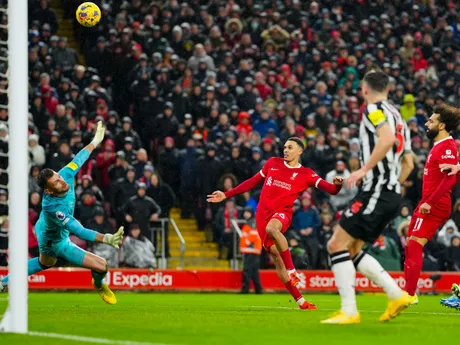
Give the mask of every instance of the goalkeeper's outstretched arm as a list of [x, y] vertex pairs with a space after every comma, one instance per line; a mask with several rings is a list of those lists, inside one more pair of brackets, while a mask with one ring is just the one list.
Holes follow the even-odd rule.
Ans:
[[105, 129], [100, 120], [97, 125], [96, 133], [92, 141], [75, 156], [73, 160], [58, 172], [64, 179], [71, 179], [77, 174], [81, 167], [88, 159], [93, 151], [102, 141], [104, 137]]
[[97, 124], [96, 132], [94, 137], [92, 141], [83, 149], [86, 150], [91, 154], [96, 147], [103, 141], [105, 132], [105, 128], [103, 125], [101, 121], [100, 120]]
[[79, 238], [88, 241], [99, 243], [104, 243], [112, 246], [118, 249], [123, 240], [124, 227], [120, 227], [115, 234], [102, 234], [90, 229], [85, 228], [80, 222], [74, 218], [65, 224], [65, 228], [75, 235]]

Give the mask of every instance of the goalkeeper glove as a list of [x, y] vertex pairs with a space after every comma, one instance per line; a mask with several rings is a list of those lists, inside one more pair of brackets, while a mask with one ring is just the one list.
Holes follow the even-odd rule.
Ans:
[[123, 240], [124, 228], [122, 225], [115, 234], [105, 234], [103, 239], [103, 243], [110, 245], [116, 248], [117, 249], [119, 249], [119, 245], [121, 244]]
[[102, 123], [102, 121], [100, 121], [97, 123], [97, 127], [95, 135], [91, 143], [92, 144], [96, 147], [103, 141], [105, 132], [105, 128]]

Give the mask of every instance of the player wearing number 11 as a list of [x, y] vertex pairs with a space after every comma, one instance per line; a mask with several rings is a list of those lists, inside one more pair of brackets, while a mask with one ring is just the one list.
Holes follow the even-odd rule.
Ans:
[[451, 193], [459, 178], [460, 174], [449, 174], [449, 165], [457, 165], [459, 157], [454, 139], [450, 136], [450, 132], [458, 127], [460, 123], [460, 110], [447, 104], [442, 104], [433, 108], [433, 113], [426, 123], [428, 138], [435, 142], [427, 157], [423, 178], [422, 197], [413, 215], [408, 231], [409, 240], [406, 249], [406, 259], [404, 265], [404, 269], [406, 284], [406, 290], [412, 297], [412, 305], [419, 301], [415, 295], [423, 261], [423, 249], [427, 242], [431, 240], [440, 226], [444, 224], [450, 216], [451, 210]]

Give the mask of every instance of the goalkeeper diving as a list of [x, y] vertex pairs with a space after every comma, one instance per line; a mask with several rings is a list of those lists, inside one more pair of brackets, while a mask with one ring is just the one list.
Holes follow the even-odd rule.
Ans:
[[[93, 277], [92, 284], [105, 302], [109, 304], [116, 304], [117, 300], [115, 296], [104, 281], [108, 268], [106, 260], [92, 253], [83, 250], [70, 241], [69, 235], [73, 234], [83, 240], [108, 244], [118, 249], [123, 239], [124, 230], [121, 226], [115, 234], [102, 234], [84, 227], [73, 216], [76, 201], [74, 179], [80, 168], [87, 160], [94, 149], [103, 141], [105, 130], [102, 122], [98, 122], [95, 135], [91, 143], [81, 150], [72, 161], [58, 172], [48, 169], [43, 169], [38, 176], [38, 184], [44, 191], [40, 216], [36, 224], [35, 229], [39, 244], [39, 257], [33, 258], [28, 261], [28, 274], [31, 275], [55, 266], [58, 256], [74, 265], [90, 269]], [[1, 282], [0, 290], [4, 291], [8, 283], [8, 275]]]

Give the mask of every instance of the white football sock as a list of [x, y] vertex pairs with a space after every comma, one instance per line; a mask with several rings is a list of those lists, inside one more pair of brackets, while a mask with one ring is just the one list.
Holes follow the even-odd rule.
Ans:
[[341, 309], [347, 314], [351, 316], [358, 314], [356, 303], [355, 289], [356, 271], [348, 251], [345, 251], [332, 254], [331, 255], [332, 268], [331, 269], [334, 274], [335, 282], [341, 297]]
[[403, 294], [402, 289], [398, 286], [396, 282], [380, 264], [377, 260], [368, 254], [361, 251], [354, 259], [355, 264], [359, 272], [364, 275], [375, 283], [382, 287], [390, 300], [394, 300], [400, 298]]

